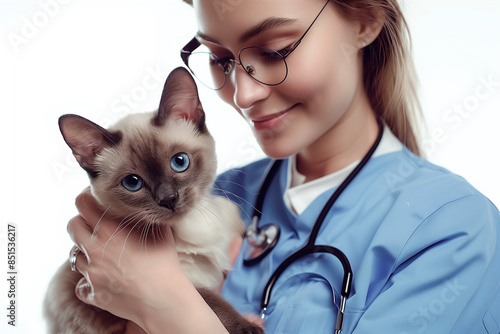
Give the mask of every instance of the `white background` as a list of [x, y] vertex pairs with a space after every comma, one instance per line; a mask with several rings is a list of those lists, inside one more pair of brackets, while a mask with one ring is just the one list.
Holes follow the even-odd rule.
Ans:
[[[57, 122], [59, 116], [66, 113], [81, 114], [105, 126], [129, 112], [154, 110], [158, 103], [164, 79], [173, 68], [182, 65], [178, 51], [197, 32], [191, 9], [179, 0], [109, 0], [105, 1], [89, 0], [0, 0], [0, 189], [0, 311], [0, 333], [44, 333], [40, 304], [48, 282], [58, 266], [66, 259], [72, 244], [66, 233], [66, 222], [75, 215], [74, 198], [89, 183], [85, 173], [77, 166], [59, 132]], [[420, 78], [420, 93], [426, 120], [425, 150], [429, 159], [463, 176], [498, 205], [500, 201], [499, 181], [500, 107], [500, 2], [496, 0], [407, 0], [404, 9], [413, 35], [416, 65]], [[200, 88], [209, 126], [218, 143], [219, 171], [254, 160], [262, 155], [246, 125], [233, 110], [217, 101], [213, 93]], [[7, 326], [7, 223], [17, 225], [17, 327]], [[458, 106], [464, 110], [463, 114], [454, 113]], [[485, 81], [494, 82], [489, 86], [484, 86]]]

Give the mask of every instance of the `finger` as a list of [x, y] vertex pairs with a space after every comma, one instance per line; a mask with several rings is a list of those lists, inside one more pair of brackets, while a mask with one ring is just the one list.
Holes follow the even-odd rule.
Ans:
[[94, 230], [96, 226], [101, 219], [103, 215], [103, 211], [100, 207], [94, 196], [93, 196], [89, 187], [87, 187], [78, 195], [75, 201], [75, 204], [80, 214], [90, 227]]
[[89, 272], [90, 266], [90, 261], [89, 257], [87, 257], [83, 251], [77, 253], [76, 257], [75, 266], [76, 270], [82, 274], [85, 275]]
[[68, 223], [67, 228], [68, 233], [74, 242], [78, 245], [80, 244], [82, 240], [87, 239], [92, 235], [92, 228], [87, 222], [81, 215], [77, 215], [71, 219]]
[[102, 309], [106, 309], [113, 297], [108, 290], [104, 289], [97, 289], [93, 285], [91, 281], [88, 277], [83, 277], [77, 284], [75, 288], [75, 296], [83, 302], [87, 304], [95, 306]]
[[90, 282], [86, 277], [82, 277], [75, 287], [75, 295], [84, 303], [96, 306], [95, 301], [93, 297], [94, 293], [94, 290]]
[[[149, 232], [145, 239], [147, 245], [157, 245], [159, 241], [162, 247], [165, 246], [169, 249], [176, 250], [176, 244], [175, 239], [172, 228], [166, 224], [160, 224], [155, 227], [158, 230]], [[137, 232], [139, 237], [138, 241], [142, 239], [140, 238], [144, 238], [144, 234], [142, 233], [142, 229], [137, 229]]]
[[239, 254], [242, 245], [243, 239], [240, 237], [236, 237], [238, 238], [234, 238], [230, 244], [229, 249], [229, 257], [231, 265], [234, 265]]
[[248, 314], [244, 314], [243, 317], [248, 321], [254, 324], [263, 328], [264, 328], [264, 322], [260, 317], [253, 315]]
[[73, 241], [88, 258], [88, 254], [87, 245], [92, 235], [92, 229], [82, 217], [78, 215], [71, 219], [68, 224], [67, 229], [68, 233]]
[[[229, 259], [231, 266], [234, 266], [234, 262], [235, 263], [240, 251], [242, 245], [243, 239], [240, 237], [235, 237], [231, 242], [229, 246]], [[226, 272], [222, 281], [219, 287], [219, 291], [221, 290], [227, 276], [228, 272]]]
[[172, 228], [166, 224], [159, 224], [154, 226], [151, 228], [145, 236], [141, 228], [136, 229], [137, 235], [142, 238], [146, 238], [146, 243], [156, 244], [157, 240], [162, 242], [175, 248], [175, 239], [173, 233]]

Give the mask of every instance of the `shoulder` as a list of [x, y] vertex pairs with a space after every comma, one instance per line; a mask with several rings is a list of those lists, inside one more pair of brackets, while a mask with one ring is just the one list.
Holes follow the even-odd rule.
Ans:
[[362, 216], [371, 217], [369, 220], [374, 230], [373, 235], [367, 233], [367, 243], [372, 244], [382, 243], [393, 258], [395, 267], [425, 250], [438, 246], [457, 250], [466, 248], [469, 253], [491, 253], [496, 244], [500, 234], [500, 213], [493, 203], [462, 177], [455, 174], [444, 168], [435, 165], [407, 151], [404, 150], [375, 158], [361, 177], [355, 188], [349, 191], [350, 211]]
[[411, 200], [410, 204], [418, 205], [424, 209], [432, 210], [438, 207], [470, 196], [479, 198], [485, 203], [489, 205], [493, 205], [487, 198], [462, 177], [442, 167], [436, 165], [406, 150], [394, 154], [390, 154], [385, 157], [378, 163], [383, 169], [380, 174], [380, 181], [385, 184], [387, 191], [394, 196], [406, 199]]
[[[384, 301], [401, 306], [401, 293], [412, 291], [405, 299], [415, 305], [434, 305], [434, 301], [444, 304], [448, 299], [440, 299], [443, 294], [450, 293], [450, 289], [456, 293], [453, 305], [446, 308], [450, 318], [456, 321], [453, 314], [467, 308], [468, 316], [460, 318], [462, 322], [470, 326], [485, 314], [495, 293], [498, 302], [498, 281], [500, 277], [500, 214], [495, 205], [462, 177], [410, 153], [402, 151], [378, 157], [372, 161], [358, 187], [358, 195], [361, 199], [353, 205], [362, 224], [356, 224], [357, 229], [352, 234], [358, 242], [352, 249], [345, 246], [347, 254], [357, 269], [355, 284], [357, 296], [350, 305], [365, 310], [367, 299], [372, 307], [366, 311], [372, 314], [388, 308]], [[421, 317], [412, 307], [408, 307], [408, 319]], [[451, 324], [437, 321], [431, 324], [438, 327]], [[363, 253], [358, 252], [363, 242]], [[473, 295], [470, 291], [476, 291], [478, 296]], [[375, 276], [373, 268], [377, 268]]]
[[453, 173], [442, 167], [433, 164], [407, 151], [386, 157], [386, 169], [379, 181], [386, 184], [388, 193], [393, 201], [388, 215], [401, 218], [389, 220], [394, 228], [405, 229], [408, 237], [402, 255], [410, 256], [431, 245], [443, 242], [451, 245], [454, 239], [455, 245], [475, 245], [477, 249], [487, 250], [489, 245], [494, 247], [500, 230], [500, 213], [492, 202], [462, 177]]

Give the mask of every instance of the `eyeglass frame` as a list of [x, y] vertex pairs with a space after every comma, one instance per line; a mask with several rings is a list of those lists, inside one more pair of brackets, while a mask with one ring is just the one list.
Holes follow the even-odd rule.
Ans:
[[[241, 66], [243, 69], [251, 78], [260, 83], [269, 86], [275, 86], [279, 85], [285, 81], [288, 75], [288, 65], [285, 59], [299, 46], [301, 42], [312, 27], [328, 4], [331, 0], [327, 0], [327, 1], [310, 25], [303, 34], [286, 54], [282, 54], [276, 50], [265, 47], [257, 46], [251, 46], [243, 48], [238, 52], [238, 60], [233, 58], [229, 58], [228, 62], [235, 63]], [[245, 50], [252, 48], [257, 48], [266, 49], [272, 51], [277, 54], [281, 57], [285, 65], [286, 72], [284, 77], [279, 83], [273, 84], [269, 84], [261, 81], [251, 75], [247, 69], [243, 64], [241, 60], [241, 53]], [[181, 58], [186, 66], [191, 72], [196, 77], [196, 73], [189, 67], [189, 57], [196, 49], [202, 45], [199, 40], [197, 36], [195, 36], [181, 49], [180, 54]], [[224, 68], [224, 81], [221, 87], [212, 90], [218, 90], [222, 89], [225, 85], [226, 81], [226, 76], [231, 73], [234, 68], [232, 67], [227, 74]], [[208, 52], [212, 55], [219, 59], [221, 59], [211, 52]]]

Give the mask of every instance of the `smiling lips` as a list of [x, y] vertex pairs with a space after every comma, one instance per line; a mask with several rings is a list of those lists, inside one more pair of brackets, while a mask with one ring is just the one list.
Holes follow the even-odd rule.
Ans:
[[272, 129], [278, 126], [286, 117], [289, 111], [293, 109], [296, 105], [295, 105], [290, 108], [286, 110], [270, 115], [266, 116], [256, 119], [252, 119], [253, 124], [255, 129], [258, 130]]

